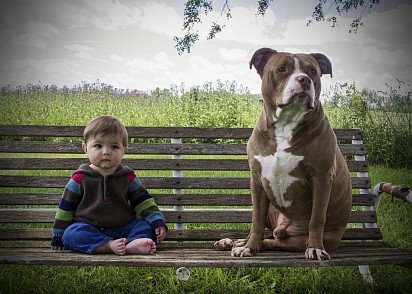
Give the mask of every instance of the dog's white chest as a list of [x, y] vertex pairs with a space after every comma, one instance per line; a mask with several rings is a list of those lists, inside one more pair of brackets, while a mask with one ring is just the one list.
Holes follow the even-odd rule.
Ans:
[[277, 150], [274, 155], [264, 156], [258, 155], [253, 158], [259, 161], [262, 169], [261, 177], [268, 180], [271, 189], [278, 205], [287, 208], [292, 205], [292, 201], [284, 198], [287, 188], [298, 179], [290, 174], [304, 158], [304, 156], [298, 156], [284, 150], [289, 148], [293, 134], [293, 130], [306, 112], [301, 107], [297, 107], [284, 110], [278, 109], [275, 125], [275, 136], [277, 144]]

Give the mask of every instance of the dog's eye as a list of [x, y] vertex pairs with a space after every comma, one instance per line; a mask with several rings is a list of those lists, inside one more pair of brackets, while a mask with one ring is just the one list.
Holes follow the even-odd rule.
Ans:
[[317, 74], [317, 70], [315, 68], [311, 68], [313, 69], [310, 69], [309, 73], [312, 75], [316, 75]]
[[282, 66], [277, 69], [278, 72], [282, 72], [283, 73], [287, 71], [287, 68], [284, 66]]

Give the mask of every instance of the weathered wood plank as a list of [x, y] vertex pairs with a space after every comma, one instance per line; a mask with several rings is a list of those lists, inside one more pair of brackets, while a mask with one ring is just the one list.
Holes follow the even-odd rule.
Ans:
[[[180, 177], [172, 178], [150, 177], [141, 177], [140, 179], [144, 186], [150, 189], [249, 189], [250, 185], [250, 181], [249, 178], [236, 178], [226, 177], [216, 178], [194, 177]], [[0, 176], [0, 187], [23, 187], [32, 188], [36, 187], [43, 188], [64, 188], [68, 181], [68, 177], [56, 176]], [[371, 187], [371, 180], [366, 177], [356, 177], [351, 179], [352, 184], [352, 188], [357, 189], [359, 188], [366, 189]]]
[[351, 252], [345, 252], [341, 248], [331, 253], [332, 259], [320, 261], [306, 260], [301, 252], [294, 253], [290, 252], [261, 252], [255, 256], [250, 258], [237, 258], [231, 257], [229, 252], [210, 250], [186, 249], [184, 248], [176, 251], [168, 249], [164, 250], [159, 249], [156, 254], [151, 256], [137, 255], [118, 256], [109, 254], [93, 255], [80, 254], [66, 251], [53, 251], [45, 249], [41, 249], [19, 248], [12, 250], [8, 248], [0, 248], [0, 264], [28, 264], [37, 265], [41, 264], [52, 265], [91, 265], [95, 266], [99, 265], [110, 266], [142, 266], [179, 267], [183, 266], [188, 267], [238, 268], [259, 267], [309, 266], [352, 266], [362, 264], [366, 265], [385, 264], [399, 264], [410, 265], [412, 262], [412, 253], [399, 249], [366, 251], [363, 249], [352, 248]]
[[[239, 239], [246, 238], [249, 233], [248, 229], [241, 230], [237, 229], [191, 229], [181, 230], [169, 229], [166, 241], [216, 241], [223, 238]], [[31, 228], [27, 229], [0, 229], [0, 240], [4, 241], [7, 240], [46, 240], [50, 241], [51, 235], [51, 229], [40, 228]], [[375, 228], [349, 228], [344, 232], [343, 240], [381, 240], [382, 236], [379, 229]], [[268, 230], [266, 233], [267, 239], [272, 234]]]
[[[198, 159], [194, 158], [188, 159], [158, 159], [154, 158], [148, 159], [132, 159], [126, 158], [121, 162], [124, 164], [135, 170], [199, 170], [222, 171], [249, 171], [249, 166], [246, 159]], [[0, 161], [0, 169], [9, 170], [75, 170], [83, 163], [88, 163], [87, 158], [2, 158]], [[351, 172], [363, 172], [367, 171], [367, 163], [363, 161], [348, 161], [348, 167]]]
[[[176, 178], [166, 177], [168, 178], [154, 177], [150, 178], [146, 177], [141, 177], [140, 180], [148, 189], [249, 189], [249, 178], [206, 178], [202, 177], [190, 178]], [[54, 176], [50, 177], [46, 176], [0, 176], [0, 187], [26, 187], [31, 188], [35, 187], [50, 188], [64, 188], [69, 178], [60, 176]]]
[[[248, 161], [244, 159], [173, 159], [132, 159], [126, 158], [122, 160], [122, 164], [136, 170], [197, 170], [220, 171], [249, 171]], [[0, 160], [0, 169], [15, 170], [75, 170], [83, 163], [89, 163], [86, 158], [32, 158], [6, 158]]]
[[[130, 143], [128, 146], [128, 154], [162, 154], [171, 155], [175, 154], [186, 155], [246, 155], [246, 144], [224, 144], [202, 143], [185, 143], [181, 144], [163, 143]], [[0, 152], [27, 153], [54, 153], [77, 154], [82, 154], [84, 153], [81, 147], [81, 142], [63, 142], [41, 141], [0, 141]], [[365, 145], [340, 144], [339, 147], [343, 155], [365, 155], [366, 153]]]
[[[206, 255], [209, 252], [217, 251], [213, 245], [215, 241], [193, 241], [187, 240], [185, 241], [165, 241], [160, 244], [162, 245], [157, 248], [160, 250], [166, 250], [174, 252], [178, 251], [182, 249], [193, 249], [202, 250], [202, 254]], [[394, 248], [389, 245], [385, 243], [380, 240], [368, 240], [364, 241], [360, 240], [356, 240], [354, 242], [346, 240], [341, 242], [341, 249], [339, 250], [344, 250], [344, 252], [350, 252], [351, 248], [356, 248], [356, 250], [362, 250], [366, 251], [373, 250], [377, 250], [381, 251], [386, 250], [391, 250]], [[50, 250], [50, 239], [45, 240], [0, 240], [0, 248], [19, 248], [32, 249], [36, 250], [43, 249]], [[281, 253], [287, 256], [287, 252]]]
[[[132, 127], [126, 126], [127, 131], [130, 138], [202, 138], [212, 139], [216, 138], [239, 139], [249, 138], [253, 129], [247, 128], [207, 128], [185, 127]], [[83, 135], [84, 126], [46, 126], [24, 125], [19, 126], [7, 125], [0, 125], [0, 136], [8, 136], [49, 137], [82, 137]]]
[[[156, 203], [159, 205], [180, 205], [203, 206], [222, 206], [226, 205], [231, 206], [251, 206], [251, 199], [250, 194], [218, 194], [151, 194], [155, 199]], [[0, 205], [58, 205], [62, 194], [41, 194], [19, 193], [0, 193]], [[370, 194], [353, 194], [353, 206], [370, 206], [374, 205], [374, 195]]]
[[[155, 154], [178, 155], [184, 154], [187, 155], [246, 155], [246, 144], [219, 144], [205, 143], [201, 144], [191, 143], [180, 144], [148, 143], [130, 143], [128, 146], [128, 154]], [[76, 154], [82, 154], [81, 142], [59, 142], [37, 141], [0, 141], [0, 152], [29, 153], [53, 153]]]
[[[126, 126], [130, 138], [136, 137], [139, 138], [209, 138], [248, 139], [252, 132], [252, 128], [206, 128], [184, 127], [134, 127]], [[64, 137], [82, 137], [84, 126], [47, 126], [25, 125], [0, 125], [0, 136], [14, 136]], [[362, 139], [362, 132], [358, 129], [333, 129], [338, 139]]]
[[[186, 209], [182, 211], [176, 211], [169, 209], [163, 209], [162, 211], [168, 223], [250, 223], [252, 218], [252, 209], [232, 209]], [[56, 210], [55, 208], [35, 209], [7, 208], [7, 209], [0, 209], [0, 219], [2, 223], [53, 223]], [[376, 223], [376, 212], [370, 211], [352, 211], [349, 223]]]

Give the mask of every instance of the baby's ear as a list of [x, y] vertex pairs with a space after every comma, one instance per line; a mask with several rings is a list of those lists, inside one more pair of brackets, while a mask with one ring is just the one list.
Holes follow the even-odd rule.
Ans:
[[84, 141], [83, 143], [82, 141], [82, 149], [83, 149], [86, 154], [87, 152], [87, 146]]

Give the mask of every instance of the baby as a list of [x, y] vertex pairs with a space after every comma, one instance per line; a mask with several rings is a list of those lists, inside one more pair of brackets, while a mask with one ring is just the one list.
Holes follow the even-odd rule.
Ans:
[[96, 118], [87, 125], [84, 131], [84, 140], [82, 146], [90, 161], [90, 164], [82, 164], [73, 174], [64, 191], [56, 215], [52, 235], [51, 249], [56, 250], [67, 248], [73, 251], [90, 254], [97, 253], [113, 253], [117, 255], [134, 254], [154, 254], [156, 250], [156, 244], [165, 239], [167, 228], [163, 214], [159, 210], [154, 200], [130, 168], [121, 164], [121, 160], [127, 150], [128, 134], [124, 125], [116, 118], [112, 116], [101, 116]]

